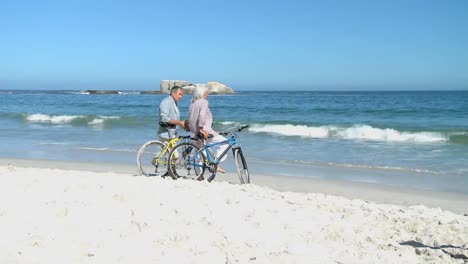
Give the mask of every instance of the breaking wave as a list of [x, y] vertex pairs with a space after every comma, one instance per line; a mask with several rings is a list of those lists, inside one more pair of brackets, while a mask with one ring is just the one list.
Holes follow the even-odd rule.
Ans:
[[59, 124], [68, 123], [75, 119], [81, 118], [85, 117], [81, 115], [57, 115], [37, 114], [30, 114], [32, 115], [27, 115], [25, 119], [28, 121], [33, 122], [41, 122]]
[[440, 132], [427, 132], [423, 131], [419, 132], [410, 132], [400, 131], [390, 128], [377, 128], [367, 125], [356, 125], [349, 127], [341, 127], [332, 125], [324, 126], [317, 126], [295, 125], [287, 124], [279, 125], [269, 124], [265, 125], [255, 124], [249, 128], [249, 132], [258, 133], [265, 133], [286, 136], [296, 136], [306, 138], [332, 138], [358, 140], [369, 140], [395, 142], [418, 142], [422, 143], [433, 142], [444, 142], [450, 140], [450, 136]]
[[96, 127], [103, 126], [107, 120], [118, 120], [122, 118], [115, 116], [102, 116], [100, 115], [96, 116], [92, 115], [88, 116], [82, 115], [53, 115], [37, 113], [35, 114], [24, 114], [23, 117], [25, 121], [33, 123], [61, 124], [84, 125], [88, 125]]
[[[390, 142], [436, 143], [441, 142], [447, 142], [457, 144], [468, 144], [468, 132], [464, 131], [406, 131], [394, 128], [379, 128], [364, 124], [358, 124], [349, 126], [341, 125], [331, 125], [315, 126], [296, 124], [261, 124], [255, 123], [250, 125], [248, 132], [253, 134], [262, 133], [290, 137], [294, 137], [324, 139], [337, 139]], [[56, 115], [37, 113], [16, 115], [7, 114], [1, 115], [7, 117], [18, 118], [24, 122], [54, 125], [58, 125], [87, 126], [95, 128], [132, 127], [143, 127], [155, 121], [147, 117], [139, 117], [92, 115]], [[216, 121], [213, 126], [220, 131], [228, 131], [239, 126], [249, 124], [242, 121]]]

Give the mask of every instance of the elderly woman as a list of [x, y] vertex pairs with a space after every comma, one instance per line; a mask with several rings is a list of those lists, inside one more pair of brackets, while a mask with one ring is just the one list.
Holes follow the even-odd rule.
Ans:
[[[215, 143], [227, 140], [217, 132], [212, 129], [213, 117], [211, 112], [209, 108], [208, 100], [207, 99], [208, 95], [208, 91], [207, 87], [203, 86], [197, 86], [194, 91], [192, 101], [189, 110], [188, 119], [189, 117], [189, 127], [192, 138], [197, 138], [201, 132], [207, 140], [207, 143]], [[227, 144], [221, 144], [217, 147], [216, 151], [217, 159], [223, 153], [228, 146]], [[226, 172], [218, 166], [217, 170], [222, 173]], [[227, 155], [226, 155], [219, 161], [221, 162], [226, 159]], [[207, 138], [210, 134], [214, 136], [211, 138]]]

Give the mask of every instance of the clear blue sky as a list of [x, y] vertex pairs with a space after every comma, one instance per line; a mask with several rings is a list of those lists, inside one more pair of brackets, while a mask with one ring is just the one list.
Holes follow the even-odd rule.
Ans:
[[215, 80], [222, 82], [235, 89], [261, 89], [267, 87], [279, 89], [400, 89], [468, 89], [468, 0], [346, 1], [327, 0], [321, 1], [187, 1], [183, 0], [175, 1], [31, 1], [0, 1], [0, 89], [159, 89], [159, 81], [165, 79], [177, 79], [200, 83]]

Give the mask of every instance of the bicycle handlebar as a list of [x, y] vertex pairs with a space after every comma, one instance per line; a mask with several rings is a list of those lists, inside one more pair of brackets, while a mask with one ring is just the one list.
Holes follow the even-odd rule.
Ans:
[[164, 128], [176, 128], [176, 125], [169, 124], [168, 122], [159, 122], [159, 126], [163, 127]]
[[245, 126], [241, 126], [238, 130], [238, 132], [240, 132], [244, 129], [249, 127], [249, 125], [243, 125]]
[[230, 131], [225, 132], [221, 132], [218, 134], [223, 135], [227, 135], [233, 132], [234, 131], [240, 132], [244, 129], [250, 127], [247, 125], [243, 125], [245, 126], [242, 126], [236, 129], [234, 129]]
[[[247, 125], [243, 125], [245, 126], [242, 126], [236, 129], [234, 129], [230, 131], [223, 132], [219, 132], [220, 135], [224, 135], [224, 136], [229, 134], [233, 132], [234, 131], [240, 132], [244, 129], [250, 127]], [[200, 131], [197, 136], [198, 138], [202, 138], [203, 140], [204, 136]], [[214, 136], [213, 134], [209, 134], [208, 137], [209, 138], [213, 138]]]

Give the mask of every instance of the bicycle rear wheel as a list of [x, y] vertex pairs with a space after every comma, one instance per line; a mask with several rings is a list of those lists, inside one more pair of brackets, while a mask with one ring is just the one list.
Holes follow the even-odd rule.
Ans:
[[149, 176], [163, 176], [167, 175], [167, 169], [168, 151], [164, 151], [165, 147], [165, 144], [159, 141], [153, 140], [154, 141], [149, 141], [142, 145], [138, 151], [137, 156], [137, 167], [140, 175]]
[[249, 172], [248, 170], [246, 161], [242, 152], [240, 148], [236, 148], [234, 151], [234, 157], [237, 170], [241, 185], [242, 184], [246, 184], [250, 183], [250, 179]]
[[168, 163], [170, 164], [169, 169], [170, 174], [174, 179], [178, 178], [197, 179], [202, 179], [204, 171], [206, 167], [205, 160], [206, 160], [205, 155], [201, 152], [199, 147], [194, 144], [189, 142], [185, 142], [177, 145], [172, 150], [169, 155]]

